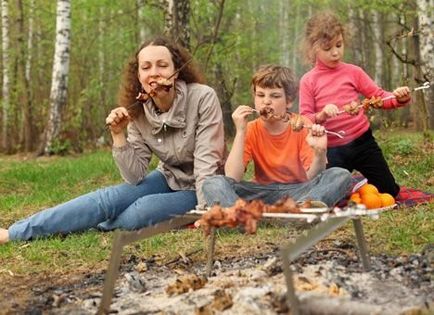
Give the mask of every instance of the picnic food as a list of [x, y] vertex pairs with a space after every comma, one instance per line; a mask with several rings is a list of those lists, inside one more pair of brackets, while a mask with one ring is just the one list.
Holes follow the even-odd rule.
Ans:
[[372, 96], [371, 98], [367, 98], [363, 100], [360, 104], [356, 102], [355, 101], [350, 104], [347, 104], [343, 106], [343, 112], [341, 112], [341, 113], [345, 112], [351, 115], [355, 115], [358, 114], [361, 108], [368, 110], [372, 108], [377, 109], [382, 108], [383, 106], [383, 99], [380, 97]]
[[383, 193], [379, 194], [381, 201], [381, 207], [383, 207], [390, 206], [395, 204], [395, 200], [393, 196], [387, 193]]
[[365, 110], [372, 108], [376, 109], [384, 107], [383, 106], [383, 100], [379, 97], [373, 96], [369, 99], [365, 99], [362, 101], [362, 105]]
[[343, 106], [343, 110], [347, 113], [351, 115], [355, 115], [359, 112], [361, 107], [360, 106], [357, 102], [352, 102], [351, 104], [347, 104]]
[[173, 84], [169, 80], [164, 78], [161, 78], [156, 81], [156, 85], [152, 87], [149, 93], [144, 92], [146, 91], [139, 92], [139, 93], [136, 98], [139, 101], [146, 101], [150, 98], [148, 97], [153, 97], [157, 94], [155, 93], [159, 90], [162, 90], [169, 91], [172, 86], [173, 88]]
[[378, 194], [379, 192], [377, 188], [374, 185], [370, 184], [366, 183], [368, 184], [363, 185], [358, 191], [361, 196], [368, 193], [373, 193]]
[[285, 122], [289, 121], [292, 129], [294, 131], [300, 131], [304, 126], [304, 122], [302, 116], [298, 114], [294, 113], [285, 113], [280, 115], [274, 114], [274, 109], [270, 107], [263, 107], [259, 112], [259, 114], [265, 118], [267, 120], [272, 118], [279, 119], [283, 120]]
[[355, 193], [351, 194], [350, 200], [356, 203], [365, 205], [367, 209], [375, 209], [383, 207], [391, 206], [395, 204], [395, 200], [391, 194], [385, 193], [379, 193], [378, 189], [374, 185], [370, 184], [365, 184]]
[[368, 193], [361, 195], [362, 204], [364, 204], [365, 205], [367, 209], [374, 209], [379, 208], [383, 205], [382, 204], [380, 197], [378, 193]]
[[204, 233], [208, 236], [212, 227], [221, 227], [225, 226], [230, 227], [235, 227], [239, 225], [244, 226], [245, 233], [252, 234], [256, 232], [257, 222], [262, 216], [263, 212], [272, 213], [301, 213], [300, 209], [292, 198], [287, 197], [282, 199], [271, 205], [266, 204], [259, 200], [246, 201], [242, 199], [238, 199], [233, 206], [225, 208], [218, 205], [212, 206], [210, 210], [203, 214], [201, 218], [195, 222], [195, 225], [203, 227]]

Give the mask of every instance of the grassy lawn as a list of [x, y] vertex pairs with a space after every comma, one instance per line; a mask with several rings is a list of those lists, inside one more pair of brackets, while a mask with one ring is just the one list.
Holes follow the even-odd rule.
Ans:
[[[20, 156], [0, 156], [0, 227], [6, 227], [17, 220], [44, 208], [49, 207], [95, 189], [122, 182], [109, 150], [83, 154], [79, 156], [57, 157], [30, 159]], [[111, 247], [112, 233], [102, 233], [91, 231], [64, 237], [58, 236], [30, 242], [14, 242], [0, 247], [0, 282], [3, 274], [30, 275], [36, 272], [67, 273], [85, 269], [94, 270], [106, 267]], [[364, 220], [365, 232], [369, 242], [371, 252], [378, 253], [398, 254], [419, 252], [425, 245], [434, 243], [433, 223], [434, 219], [434, 202], [410, 208], [404, 208], [384, 214], [377, 220]], [[433, 136], [425, 137], [418, 133], [391, 131], [376, 135], [397, 179], [400, 184], [434, 193], [434, 145]], [[204, 249], [204, 239], [200, 230], [184, 229], [160, 235], [129, 245], [124, 252], [124, 257], [131, 255], [144, 256], [148, 257], [152, 255], [161, 260], [169, 260], [183, 253]], [[217, 255], [229, 256], [263, 250], [271, 244], [282, 244], [291, 231], [281, 226], [265, 225], [260, 227], [257, 234], [252, 236], [241, 235], [237, 230], [222, 230], [218, 235]], [[352, 240], [352, 228], [350, 223], [330, 237]], [[201, 260], [205, 259], [206, 249], [197, 254], [196, 259]]]

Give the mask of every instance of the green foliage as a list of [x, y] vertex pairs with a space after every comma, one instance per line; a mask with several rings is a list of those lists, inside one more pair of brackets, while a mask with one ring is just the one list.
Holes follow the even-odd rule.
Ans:
[[50, 148], [49, 152], [50, 154], [59, 155], [63, 156], [70, 152], [71, 146], [71, 141], [68, 139], [63, 140], [61, 139], [54, 139]]

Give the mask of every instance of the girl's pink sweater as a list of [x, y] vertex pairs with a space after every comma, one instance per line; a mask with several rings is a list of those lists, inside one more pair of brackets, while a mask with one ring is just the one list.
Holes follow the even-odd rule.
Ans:
[[[336, 68], [329, 68], [318, 60], [315, 67], [304, 75], [300, 82], [300, 113], [308, 117], [311, 121], [315, 122], [315, 113], [319, 112], [328, 104], [335, 104], [341, 111], [345, 104], [349, 104], [353, 101], [359, 101], [360, 94], [366, 98], [370, 98], [373, 96], [384, 98], [393, 94], [383, 90], [359, 67], [354, 65], [341, 62]], [[341, 130], [345, 131], [345, 137], [341, 139], [335, 136], [329, 134], [328, 139], [328, 147], [334, 147], [344, 145], [356, 139], [369, 129], [369, 122], [363, 109], [358, 114], [354, 116], [344, 113], [329, 119], [324, 124], [325, 128], [332, 131], [337, 131]], [[383, 102], [383, 109], [390, 109], [406, 105], [408, 103], [400, 103], [394, 98]]]

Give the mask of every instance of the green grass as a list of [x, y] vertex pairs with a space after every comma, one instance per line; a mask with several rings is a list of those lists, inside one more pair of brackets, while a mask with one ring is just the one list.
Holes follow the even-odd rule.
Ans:
[[[38, 211], [101, 187], [122, 182], [110, 151], [106, 150], [88, 153], [77, 156], [26, 159], [21, 156], [0, 156], [0, 226], [5, 227], [19, 219]], [[64, 237], [56, 236], [30, 242], [12, 242], [0, 247], [0, 283], [4, 270], [25, 276], [36, 272], [67, 273], [82, 269], [96, 270], [106, 267], [110, 252], [113, 233], [104, 233], [91, 231]], [[378, 220], [364, 219], [365, 232], [372, 252], [395, 254], [419, 252], [425, 245], [434, 243], [433, 223], [434, 219], [434, 203], [385, 213]], [[421, 134], [395, 131], [376, 136], [393, 171], [400, 184], [434, 192], [434, 144], [432, 136], [424, 138]], [[198, 230], [183, 229], [155, 236], [126, 246], [123, 258], [133, 255], [141, 257], [154, 256], [159, 259], [167, 261], [183, 253], [197, 252], [195, 259], [204, 261], [206, 252], [203, 234]], [[251, 253], [264, 250], [267, 246], [280, 245], [287, 239], [290, 232], [286, 227], [267, 224], [260, 227], [256, 235], [244, 235], [235, 229], [218, 231], [217, 255], [225, 257]], [[352, 226], [349, 224], [330, 236], [352, 240]], [[251, 178], [253, 168], [249, 168], [246, 178]], [[152, 166], [155, 167], [157, 161], [153, 160]]]

